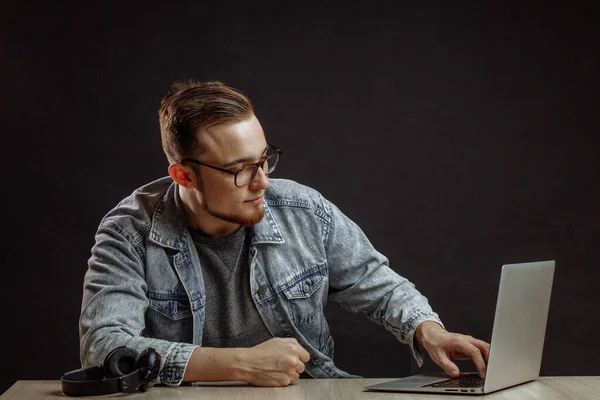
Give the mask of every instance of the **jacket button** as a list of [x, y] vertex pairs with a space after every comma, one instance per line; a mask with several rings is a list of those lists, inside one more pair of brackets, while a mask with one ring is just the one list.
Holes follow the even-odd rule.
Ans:
[[310, 290], [310, 286], [308, 284], [304, 284], [303, 287], [303, 292], [306, 294], [308, 294]]
[[260, 286], [258, 290], [258, 293], [260, 296], [264, 296], [266, 293], [266, 287], [264, 286]]

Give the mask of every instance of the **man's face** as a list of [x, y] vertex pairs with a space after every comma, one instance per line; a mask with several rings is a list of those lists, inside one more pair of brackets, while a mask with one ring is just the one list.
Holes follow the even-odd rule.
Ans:
[[[209, 214], [214, 217], [225, 221], [246, 226], [252, 226], [260, 222], [264, 215], [263, 200], [263, 194], [270, 184], [263, 170], [259, 168], [254, 180], [248, 185], [243, 187], [236, 187], [234, 181], [234, 176], [227, 173], [198, 165], [199, 180], [198, 186], [200, 206]], [[248, 164], [257, 162], [266, 155], [267, 143], [261, 126], [256, 116], [241, 122], [216, 125], [202, 130], [199, 136], [202, 147], [207, 150], [198, 157], [205, 163], [234, 171]]]

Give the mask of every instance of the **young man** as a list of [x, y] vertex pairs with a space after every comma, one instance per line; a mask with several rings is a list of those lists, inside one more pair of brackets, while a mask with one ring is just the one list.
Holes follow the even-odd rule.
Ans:
[[333, 343], [323, 311], [328, 298], [352, 312], [361, 311], [411, 347], [418, 362], [422, 363], [421, 348], [452, 377], [459, 374], [452, 358], [470, 356], [483, 377], [489, 344], [468, 336], [447, 332], [425, 298], [411, 284], [388, 267], [388, 260], [374, 249], [359, 227], [316, 191], [293, 181], [267, 178], [279, 162], [280, 150], [268, 143], [250, 102], [242, 93], [219, 82], [177, 83], [163, 100], [159, 112], [163, 148], [170, 162], [169, 176], [139, 188], [105, 216], [99, 227], [86, 275], [80, 324], [81, 354], [83, 366], [99, 365], [113, 348], [125, 346], [141, 351], [152, 346], [162, 357], [159, 382], [174, 386], [186, 381], [242, 380], [258, 386], [286, 386], [303, 374], [316, 378], [336, 378], [353, 377], [335, 366], [333, 359]]

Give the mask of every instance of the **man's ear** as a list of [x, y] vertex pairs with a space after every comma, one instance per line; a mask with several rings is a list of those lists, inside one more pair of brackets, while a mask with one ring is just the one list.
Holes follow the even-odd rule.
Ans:
[[179, 163], [175, 163], [170, 165], [168, 169], [170, 177], [178, 184], [188, 189], [192, 189], [195, 187], [194, 172], [192, 169]]

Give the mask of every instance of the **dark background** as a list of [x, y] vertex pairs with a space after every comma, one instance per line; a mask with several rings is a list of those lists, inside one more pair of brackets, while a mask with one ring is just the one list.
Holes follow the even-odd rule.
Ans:
[[[427, 297], [448, 328], [489, 340], [501, 264], [555, 258], [557, 265], [541, 374], [546, 375], [600, 375], [597, 335], [600, 247], [599, 74], [600, 12], [596, 2], [567, 2], [558, 8], [542, 2], [356, 2], [117, 2], [94, 6], [89, 2], [68, 3], [4, 1], [0, 15], [1, 148], [2, 152], [2, 301], [0, 393], [19, 379], [53, 379], [78, 366], [78, 319], [84, 272], [97, 225], [104, 214], [138, 186], [166, 174], [168, 164], [161, 150], [157, 116], [158, 103], [173, 81], [189, 78], [222, 80], [250, 95], [269, 140], [285, 150], [276, 176], [290, 178], [319, 190], [362, 227], [375, 246], [389, 257], [392, 268], [412, 280]], [[397, 377], [417, 369], [407, 349], [377, 325], [331, 304], [327, 309], [336, 343], [336, 361], [344, 370], [369, 377]]]

